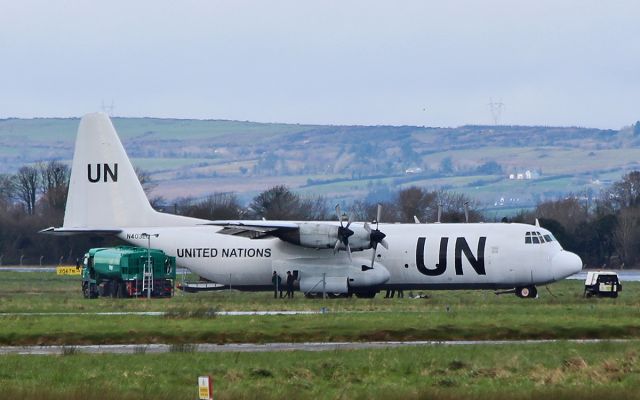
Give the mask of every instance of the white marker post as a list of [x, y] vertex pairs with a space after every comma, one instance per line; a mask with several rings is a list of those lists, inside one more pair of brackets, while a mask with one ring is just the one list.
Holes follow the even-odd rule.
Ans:
[[199, 395], [198, 400], [213, 400], [213, 388], [211, 376], [200, 376], [198, 379], [198, 388], [199, 386], [198, 393]]

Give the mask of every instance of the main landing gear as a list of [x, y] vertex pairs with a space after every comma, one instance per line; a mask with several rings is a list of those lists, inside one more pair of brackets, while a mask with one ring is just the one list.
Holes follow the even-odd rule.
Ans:
[[517, 297], [524, 298], [537, 298], [537, 290], [535, 286], [526, 286], [524, 287], [518, 287], [514, 289], [499, 291], [495, 292], [496, 295], [511, 294], [515, 293]]
[[515, 289], [515, 293], [518, 297], [523, 298], [537, 298], [537, 290], [535, 286], [528, 286], [526, 287], [519, 287]]

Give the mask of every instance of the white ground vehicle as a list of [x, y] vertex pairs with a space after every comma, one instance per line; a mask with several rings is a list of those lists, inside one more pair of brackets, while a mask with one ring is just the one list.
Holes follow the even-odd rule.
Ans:
[[584, 296], [587, 297], [595, 296], [610, 297], [618, 297], [618, 292], [622, 291], [622, 286], [619, 280], [616, 272], [608, 271], [591, 271], [587, 273], [587, 277], [585, 281], [585, 285]]

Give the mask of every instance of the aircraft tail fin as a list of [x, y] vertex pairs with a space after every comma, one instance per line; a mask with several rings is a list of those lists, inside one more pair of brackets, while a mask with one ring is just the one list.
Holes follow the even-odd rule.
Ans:
[[146, 196], [130, 161], [110, 119], [105, 113], [93, 113], [84, 116], [79, 125], [74, 154], [63, 228], [55, 230], [61, 232], [106, 231], [115, 231], [124, 227], [138, 227], [194, 224], [195, 219], [156, 212], [151, 206]]

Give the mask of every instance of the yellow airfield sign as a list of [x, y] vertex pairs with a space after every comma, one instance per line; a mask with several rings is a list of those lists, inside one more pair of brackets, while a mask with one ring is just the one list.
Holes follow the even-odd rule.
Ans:
[[199, 400], [213, 400], [213, 388], [211, 376], [199, 376], [198, 379], [198, 383], [199, 389], [198, 387]]
[[56, 267], [56, 274], [59, 275], [81, 275], [81, 273], [82, 269], [74, 266], [58, 266], [60, 267]]

